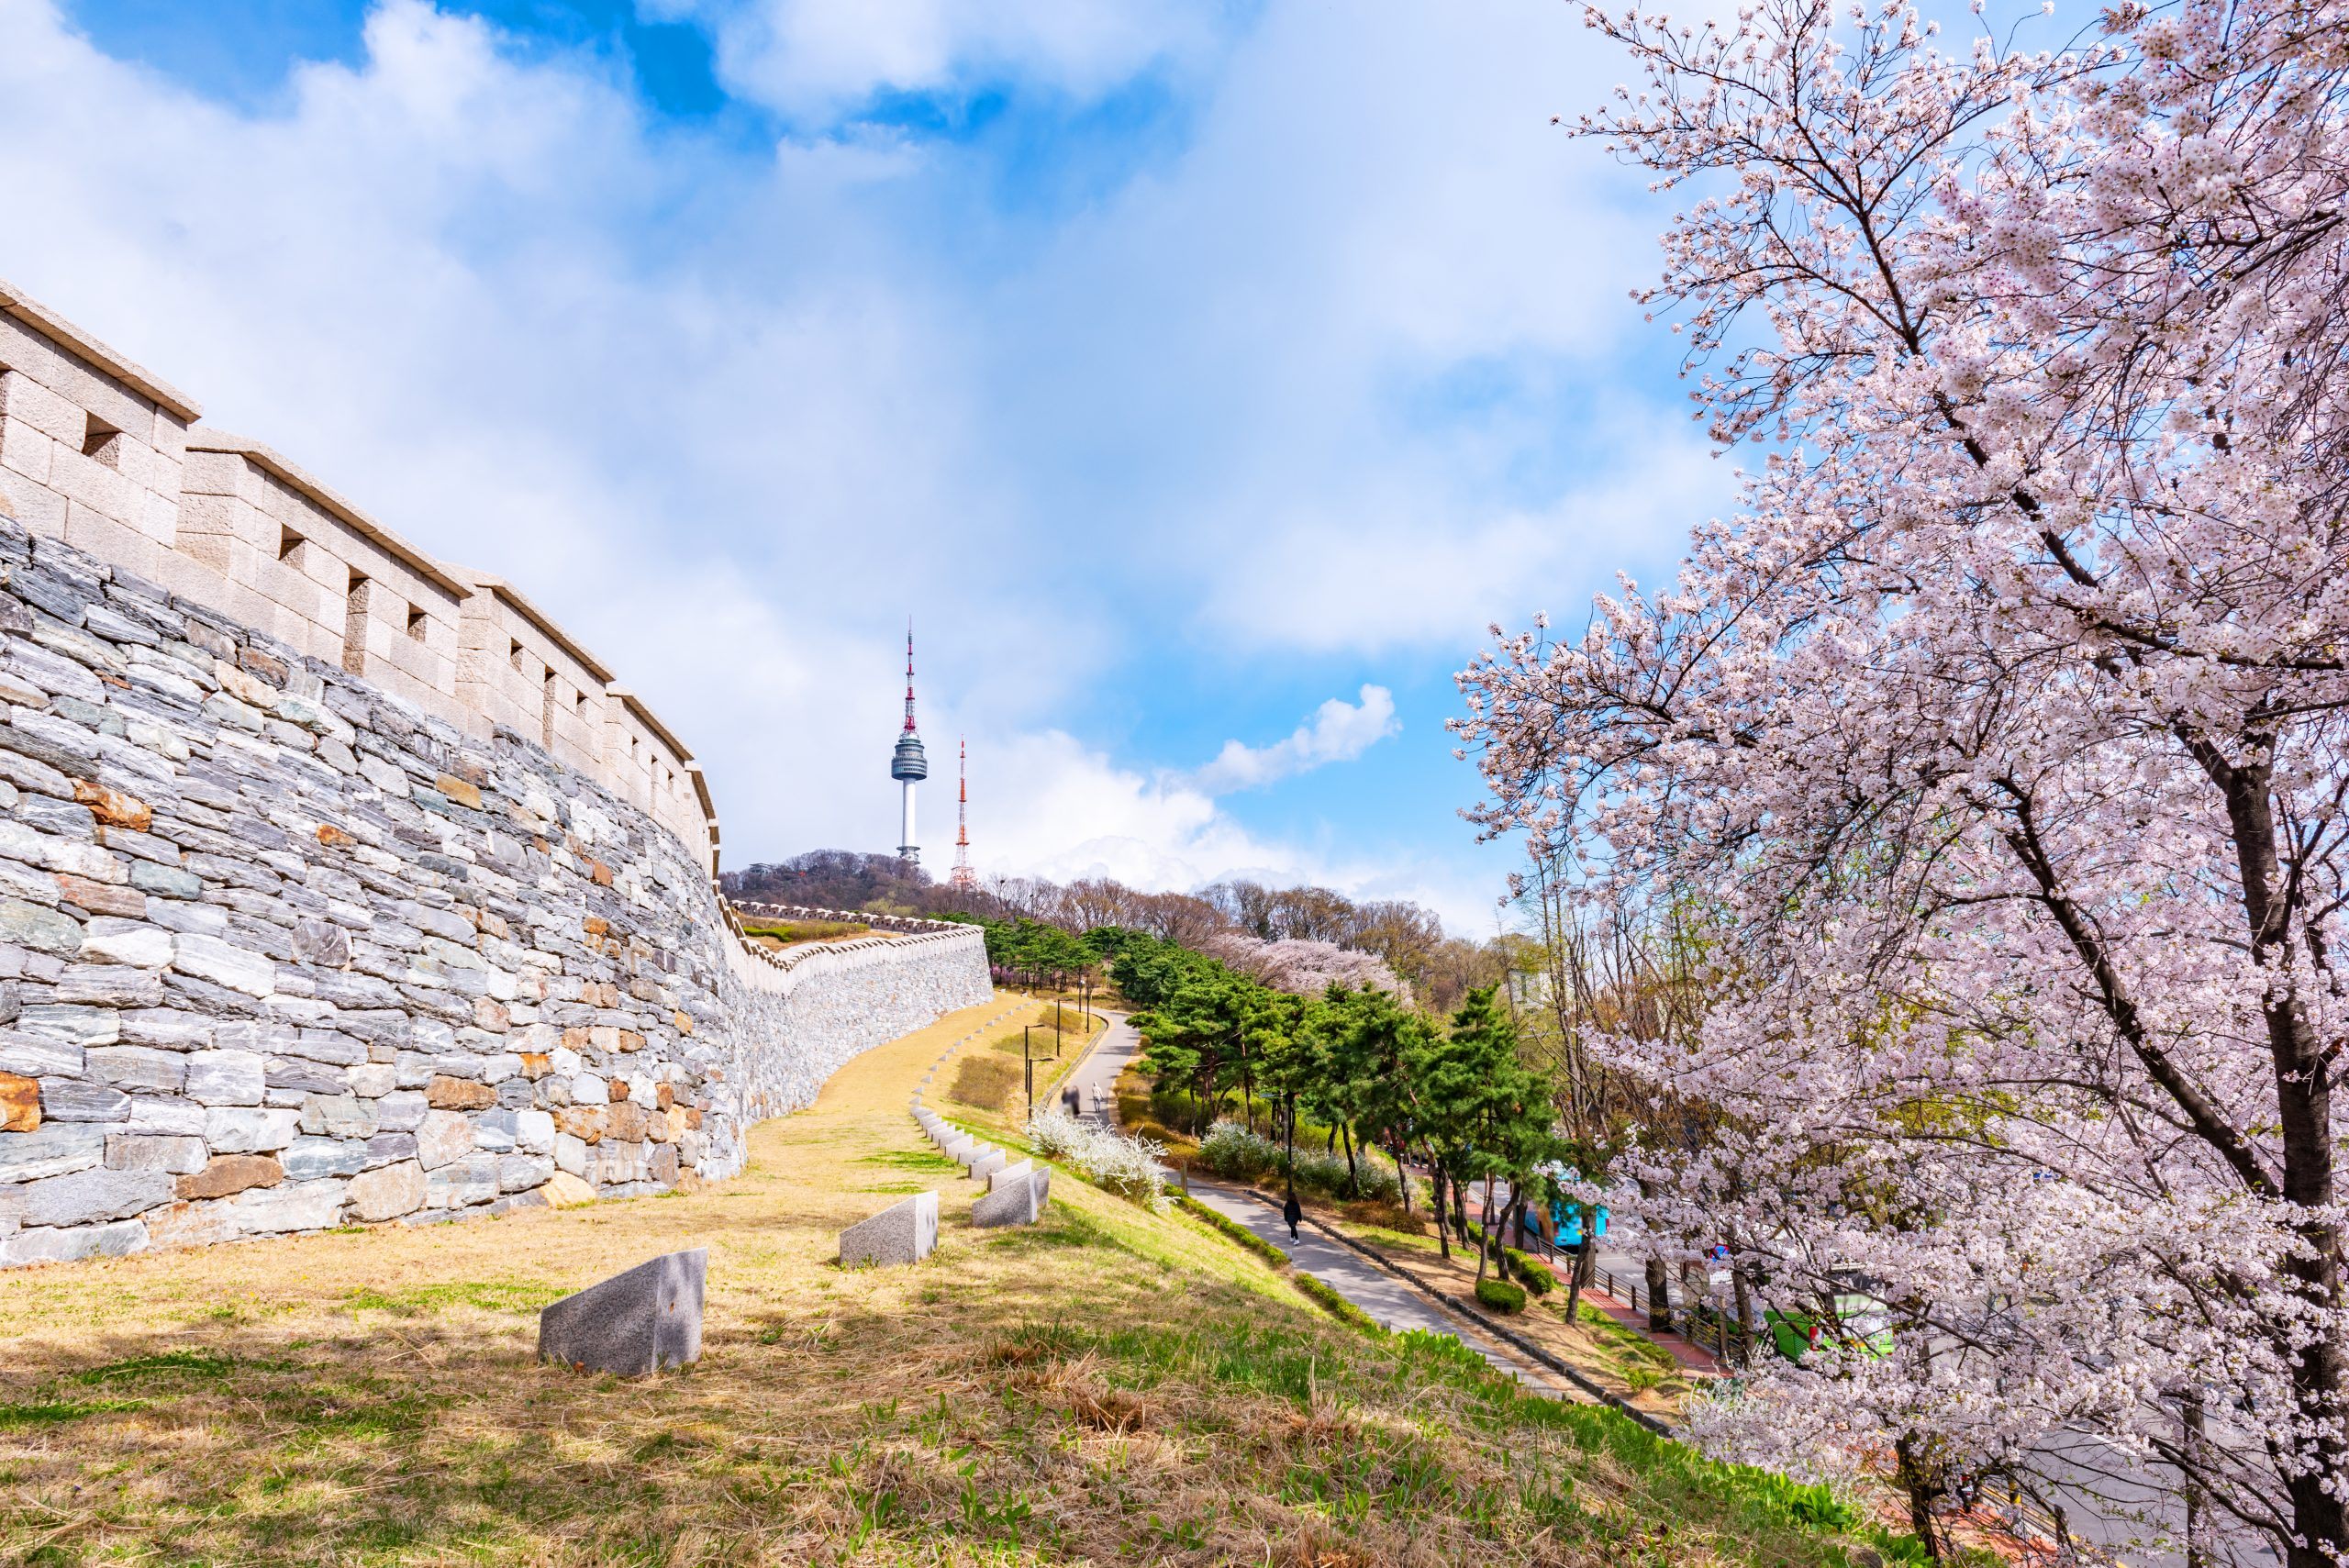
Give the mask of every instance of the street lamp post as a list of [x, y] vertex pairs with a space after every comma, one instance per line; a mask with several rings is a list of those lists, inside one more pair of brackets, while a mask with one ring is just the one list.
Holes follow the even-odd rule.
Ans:
[[1023, 1064], [1029, 1118], [1032, 1120], [1034, 1108], [1032, 1058], [1030, 1048], [1030, 1034], [1032, 1025], [1023, 1025]]

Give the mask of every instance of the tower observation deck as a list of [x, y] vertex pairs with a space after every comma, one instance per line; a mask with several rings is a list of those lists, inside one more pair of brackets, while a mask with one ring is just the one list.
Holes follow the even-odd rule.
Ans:
[[916, 785], [928, 775], [926, 754], [916, 728], [912, 629], [909, 622], [907, 654], [907, 682], [903, 728], [893, 752], [889, 776], [901, 784], [901, 828], [897, 856], [908, 863], [918, 863], [919, 851], [916, 840]]

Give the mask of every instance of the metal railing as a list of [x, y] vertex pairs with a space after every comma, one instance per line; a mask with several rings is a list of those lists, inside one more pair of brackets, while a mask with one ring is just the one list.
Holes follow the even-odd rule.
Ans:
[[[1754, 1331], [1731, 1322], [1729, 1316], [1716, 1304], [1703, 1300], [1694, 1308], [1675, 1305], [1666, 1296], [1661, 1315], [1669, 1328], [1691, 1344], [1712, 1354], [1724, 1365], [1751, 1357], [1758, 1338]], [[1611, 1297], [1624, 1303], [1635, 1313], [1642, 1311], [1642, 1281], [1621, 1282], [1606, 1267], [1597, 1269], [1594, 1281]], [[1648, 1296], [1650, 1323], [1657, 1317], [1654, 1293]]]

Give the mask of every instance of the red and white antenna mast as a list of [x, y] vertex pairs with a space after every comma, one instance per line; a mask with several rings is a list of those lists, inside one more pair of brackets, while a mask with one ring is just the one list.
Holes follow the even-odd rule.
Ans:
[[957, 889], [969, 890], [975, 888], [975, 875], [970, 862], [967, 827], [967, 740], [960, 744], [958, 762], [958, 829], [956, 857], [950, 875], [950, 884]]

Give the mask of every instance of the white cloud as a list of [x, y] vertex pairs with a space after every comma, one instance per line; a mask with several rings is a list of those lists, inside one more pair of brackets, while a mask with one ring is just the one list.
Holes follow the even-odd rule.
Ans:
[[[1280, 887], [1306, 884], [1329, 886], [1358, 898], [1407, 898], [1439, 911], [1454, 930], [1474, 935], [1490, 930], [1505, 851], [1495, 851], [1491, 868], [1483, 870], [1403, 854], [1353, 851], [1340, 845], [1271, 840], [1247, 831], [1191, 779], [1176, 773], [1148, 774], [1124, 766], [1058, 730], [1006, 739], [974, 738], [974, 863], [981, 872], [1041, 875], [1060, 881], [1105, 875], [1146, 891], [1192, 891], [1216, 881], [1241, 876]], [[932, 844], [951, 842], [942, 816], [927, 835]]]
[[1332, 697], [1323, 703], [1310, 718], [1284, 740], [1270, 746], [1254, 749], [1235, 739], [1228, 740], [1214, 760], [1196, 774], [1197, 787], [1213, 795], [1258, 786], [1332, 762], [1353, 760], [1376, 742], [1400, 731], [1391, 691], [1375, 684], [1363, 685], [1357, 704]]
[[[729, 76], [794, 114], [1007, 78], [1080, 101], [1172, 63], [1185, 101], [1145, 158], [1066, 211], [995, 210], [985, 149], [906, 137], [797, 134], [765, 159], [650, 123], [608, 61], [508, 47], [490, 24], [416, 0], [381, 0], [357, 63], [303, 66], [266, 113], [231, 109], [94, 49], [48, 0], [0, 0], [0, 272], [206, 402], [211, 422], [268, 440], [429, 551], [519, 582], [654, 705], [707, 766], [732, 865], [822, 845], [891, 846], [895, 632], [910, 608], [924, 626], [924, 729], [933, 744], [966, 727], [984, 778], [984, 865], [1184, 887], [1237, 873], [1425, 898], [1474, 924], [1486, 883], [1476, 856], [1251, 830], [1208, 791], [1338, 754], [1373, 717], [1371, 695], [1261, 751], [1241, 745], [1190, 778], [1149, 767], [1149, 734], [1116, 758], [1060, 717], [1119, 683], [1152, 699], [1138, 647], [1177, 659], [1185, 630], [1235, 651], [1412, 648], [1464, 656], [1484, 620], [1539, 594], [1554, 608], [1618, 562], [1624, 518], [1644, 531], [1703, 488], [1682, 446], [1585, 436], [1640, 454], [1578, 484], [1518, 484], [1512, 471], [1554, 438], [1512, 395], [1463, 413], [1442, 391], [1459, 365], [1604, 368], [1646, 241], [1616, 203], [1621, 176], [1545, 127], [1605, 72], [1564, 7], [1488, 0], [1436, 7], [1099, 6], [1078, 0], [672, 0], [715, 27]], [[1395, 819], [1452, 824], [1453, 798], [1393, 801]], [[934, 783], [923, 813], [933, 863], [952, 829]]]
[[1569, 621], [1588, 604], [1579, 597], [1594, 562], [1662, 565], [1679, 559], [1691, 523], [1717, 514], [1729, 498], [1731, 470], [1702, 440], [1683, 428], [1620, 432], [1614, 461], [1542, 510], [1496, 510], [1465, 526], [1431, 527], [1446, 502], [1438, 484], [1298, 509], [1235, 548], [1209, 588], [1201, 611], [1222, 636], [1321, 651], [1372, 652], [1431, 642], [1453, 646], [1491, 622], [1520, 627], [1538, 609]]
[[1173, 54], [1197, 50], [1212, 36], [1202, 8], [1171, 0], [665, 0], [654, 9], [669, 17], [696, 17], [717, 35], [719, 74], [730, 88], [796, 117], [821, 120], [859, 106], [879, 93], [959, 90], [1013, 79], [1081, 99], [1096, 96]]

